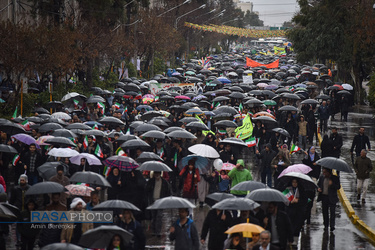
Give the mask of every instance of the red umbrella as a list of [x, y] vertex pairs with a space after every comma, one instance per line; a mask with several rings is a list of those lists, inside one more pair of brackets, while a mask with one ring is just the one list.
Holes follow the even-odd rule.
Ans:
[[344, 89], [343, 86], [342, 86], [338, 84], [336, 84], [332, 85], [338, 87], [338, 90], [343, 90]]
[[181, 95], [180, 96], [176, 96], [175, 99], [188, 100], [189, 100], [191, 99], [187, 96]]

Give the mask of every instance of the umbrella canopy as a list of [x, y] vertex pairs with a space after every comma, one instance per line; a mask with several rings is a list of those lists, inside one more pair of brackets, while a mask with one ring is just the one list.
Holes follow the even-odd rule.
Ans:
[[266, 116], [259, 116], [254, 118], [251, 120], [256, 121], [261, 121], [263, 123], [276, 123], [278, 122], [274, 119], [270, 117]]
[[5, 153], [13, 154], [17, 154], [19, 152], [13, 147], [8, 145], [2, 144], [0, 144], [0, 152]]
[[217, 192], [213, 193], [212, 193], [206, 196], [206, 198], [208, 198], [213, 200], [219, 202], [223, 200], [232, 198], [236, 198], [233, 194]]
[[125, 156], [121, 156], [115, 155], [116, 156], [112, 156], [103, 161], [103, 164], [109, 167], [116, 167], [123, 171], [131, 171], [139, 167], [138, 163], [133, 159], [129, 157]]
[[327, 95], [322, 94], [317, 96], [316, 95], [315, 99], [319, 99], [326, 100], [331, 98]]
[[148, 162], [144, 162], [137, 170], [144, 171], [156, 171], [161, 172], [163, 171], [168, 172], [172, 172], [172, 169], [171, 169], [164, 163], [156, 161], [146, 161]]
[[53, 135], [55, 137], [60, 137], [71, 138], [75, 138], [78, 136], [75, 133], [67, 129], [58, 129], [54, 131], [50, 134]]
[[297, 172], [305, 174], [306, 174], [313, 170], [308, 166], [304, 164], [295, 164], [288, 167], [281, 172], [278, 178], [280, 178], [284, 175], [291, 172]]
[[[71, 157], [79, 155], [79, 153], [75, 150], [73, 150], [69, 148], [53, 148], [48, 152], [48, 156], [49, 155], [56, 157]], [[78, 165], [80, 164], [79, 162]]]
[[89, 130], [85, 130], [84, 132], [84, 135], [90, 135], [98, 137], [103, 137], [107, 135], [103, 132], [99, 130], [93, 129]]
[[150, 206], [146, 208], [152, 210], [159, 209], [170, 209], [189, 208], [196, 208], [194, 207], [196, 206], [186, 199], [179, 197], [170, 196], [168, 197], [162, 198], [155, 201], [151, 206]]
[[37, 144], [41, 146], [44, 145], [51, 145], [48, 143], [46, 143], [47, 139], [52, 138], [55, 136], [46, 135], [48, 136], [43, 136], [39, 137], [36, 141]]
[[41, 125], [38, 130], [39, 132], [44, 133], [45, 133], [57, 130], [58, 129], [63, 129], [63, 128], [60, 124], [54, 123], [46, 123], [42, 125]]
[[227, 120], [223, 120], [219, 121], [213, 124], [213, 126], [221, 128], [227, 128], [231, 127], [235, 128], [239, 126], [235, 123], [235, 122]]
[[140, 133], [142, 133], [150, 131], [161, 131], [161, 130], [158, 126], [151, 124], [142, 124], [136, 127], [138, 128], [135, 128], [135, 132], [136, 131]]
[[112, 239], [115, 235], [119, 235], [122, 239], [122, 241], [125, 244], [129, 243], [132, 238], [133, 238], [133, 234], [132, 234], [125, 230], [117, 226], [113, 225], [109, 226], [100, 226], [96, 228], [88, 230], [83, 234], [82, 235], [79, 241], [79, 245], [80, 245], [87, 248], [107, 248], [110, 243], [111, 243]]
[[291, 185], [291, 181], [294, 179], [297, 179], [299, 188], [300, 186], [302, 187], [306, 190], [314, 190], [318, 188], [314, 181], [313, 181], [311, 177], [305, 174], [296, 172], [290, 172], [278, 178], [279, 180], [278, 185], [277, 187], [281, 190], [285, 190], [283, 189], [290, 185]]
[[279, 111], [296, 111], [297, 113], [298, 109], [298, 108], [295, 107], [290, 105], [286, 105], [284, 106], [280, 108], [279, 107]]
[[12, 221], [17, 220], [17, 216], [13, 213], [11, 209], [10, 209], [4, 204], [0, 204], [0, 217], [1, 221]]
[[166, 134], [164, 132], [158, 131], [152, 130], [154, 131], [149, 131], [142, 134], [141, 136], [143, 137], [147, 137], [159, 139], [165, 139]]
[[252, 191], [257, 189], [266, 188], [266, 185], [260, 182], [254, 181], [246, 181], [239, 183], [233, 187], [232, 186], [231, 190], [248, 191]]
[[209, 128], [204, 123], [198, 122], [191, 122], [187, 124], [186, 127], [187, 129], [191, 128], [192, 129], [205, 130], [209, 130]]
[[290, 136], [289, 132], [282, 128], [275, 128], [271, 130], [287, 137], [291, 137]]
[[184, 113], [187, 115], [202, 115], [204, 113], [201, 109], [197, 108], [193, 108], [188, 110]]
[[265, 229], [255, 224], [249, 223], [240, 223], [242, 224], [238, 224], [228, 229], [225, 233], [228, 234], [238, 233], [242, 233], [243, 237], [250, 238], [254, 237], [251, 235], [255, 234], [259, 234], [265, 230]]
[[69, 139], [64, 137], [54, 137], [46, 140], [46, 144], [47, 143], [56, 147], [75, 147], [78, 146]]
[[226, 210], [239, 210], [244, 211], [253, 210], [258, 207], [260, 207], [260, 204], [257, 203], [250, 199], [246, 198], [228, 198], [230, 199], [225, 199], [219, 202], [212, 207], [213, 209]]
[[178, 130], [182, 131], [180, 130], [185, 130], [183, 128], [179, 127], [171, 126], [173, 127], [170, 127], [164, 130], [164, 133], [168, 133]]
[[333, 169], [340, 171], [351, 173], [353, 173], [353, 171], [352, 169], [344, 160], [333, 157], [325, 157], [320, 159], [316, 162], [316, 163], [321, 166], [326, 168]]
[[245, 142], [240, 139], [232, 137], [228, 137], [230, 138], [226, 138], [223, 140], [219, 142], [225, 144], [237, 145], [242, 146], [246, 146], [247, 148], [247, 144]]
[[70, 185], [65, 186], [65, 187], [71, 195], [76, 196], [84, 196], [88, 197], [90, 196], [92, 191], [94, 191], [94, 189], [85, 185], [70, 184]]
[[212, 147], [208, 145], [202, 144], [197, 144], [188, 148], [188, 150], [194, 154], [205, 157], [212, 158], [219, 158], [220, 156], [218, 152]]
[[64, 186], [58, 183], [49, 181], [45, 181], [47, 182], [42, 182], [35, 184], [28, 189], [25, 194], [26, 195], [35, 195], [53, 193], [60, 193], [64, 191]]
[[64, 112], [56, 112], [52, 114], [51, 117], [52, 118], [60, 119], [65, 120], [70, 120], [71, 118], [72, 117], [68, 114]]
[[97, 205], [92, 209], [95, 210], [104, 210], [109, 208], [110, 209], [119, 209], [128, 210], [141, 211], [140, 209], [131, 203], [126, 201], [120, 200], [107, 200]]
[[114, 126], [123, 126], [124, 124], [121, 120], [115, 117], [112, 117], [109, 116], [105, 117], [99, 120], [100, 123], [105, 124], [111, 125]]
[[102, 165], [102, 164], [98, 158], [92, 154], [86, 153], [81, 153], [77, 155], [70, 158], [70, 162], [77, 165], [80, 165], [81, 161], [81, 159], [86, 159], [86, 162], [90, 165]]
[[22, 134], [17, 134], [12, 136], [12, 138], [17, 139], [17, 140], [22, 142], [23, 143], [28, 145], [32, 144], [36, 144], [37, 147], [38, 148], [39, 148], [39, 144], [38, 146], [36, 143], [36, 140], [32, 137], [30, 135], [24, 134], [20, 133]]
[[101, 186], [106, 187], [111, 187], [111, 186], [107, 180], [101, 175], [90, 171], [85, 171], [83, 172], [77, 172], [72, 176], [70, 178], [70, 182], [75, 183], [85, 183], [93, 185]]
[[149, 144], [138, 138], [134, 139], [132, 139], [125, 142], [121, 145], [121, 148], [128, 149], [147, 148], [151, 147], [150, 146]]
[[136, 160], [138, 163], [142, 163], [150, 161], [164, 161], [160, 156], [152, 152], [143, 152], [139, 155], [140, 156], [136, 158]]
[[7, 121], [0, 123], [0, 130], [8, 134], [8, 135], [12, 135], [21, 133], [25, 133], [26, 132], [24, 128], [18, 124], [5, 120]]
[[263, 189], [258, 189], [251, 192], [247, 195], [246, 194], [246, 198], [248, 198], [252, 200], [262, 202], [260, 201], [271, 202], [282, 202], [288, 205], [289, 201], [282, 192], [279, 191], [275, 189], [269, 188], [261, 188]]
[[193, 117], [185, 117], [179, 120], [180, 123], [184, 123], [197, 122], [199, 122], [199, 121], [197, 118]]
[[302, 100], [301, 104], [307, 104], [314, 105], [319, 104], [319, 102], [313, 99], [307, 99], [303, 101]]
[[56, 168], [57, 170], [57, 166], [63, 166], [64, 170], [64, 175], [65, 175], [69, 172], [68, 169], [69, 167], [65, 164], [61, 162], [46, 162], [37, 168], [37, 170], [39, 174], [39, 176], [48, 181], [51, 177], [56, 175], [57, 173]]
[[195, 167], [199, 169], [200, 173], [204, 174], [208, 172], [210, 166], [207, 158], [197, 155], [189, 155], [181, 159], [180, 169], [181, 169], [189, 164], [187, 163], [191, 160], [194, 160], [195, 162]]
[[191, 133], [185, 130], [177, 130], [172, 132], [171, 132], [167, 134], [169, 137], [174, 138], [180, 138], [190, 139], [194, 139], [198, 138]]
[[93, 128], [85, 124], [81, 123], [73, 123], [68, 125], [67, 124], [66, 129], [72, 130], [71, 129], [91, 130]]
[[45, 246], [40, 249], [43, 250], [84, 250], [83, 248], [73, 244], [69, 243], [54, 243]]
[[223, 163], [221, 169], [222, 170], [229, 171], [233, 169], [234, 167], [235, 169], [235, 165], [231, 163], [226, 162], [228, 163]]

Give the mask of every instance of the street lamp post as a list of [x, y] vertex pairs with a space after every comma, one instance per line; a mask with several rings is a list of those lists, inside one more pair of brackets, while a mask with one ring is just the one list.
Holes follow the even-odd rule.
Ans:
[[170, 9], [158, 15], [157, 17], [160, 17], [165, 14], [183, 5], [191, 2], [191, 0], [185, 0], [184, 2], [174, 7], [173, 7]]
[[186, 13], [176, 18], [175, 24], [175, 28], [177, 31], [177, 26], [180, 19], [185, 16], [199, 9], [205, 8], [206, 6], [206, 4], [205, 4], [201, 5], [201, 6]]

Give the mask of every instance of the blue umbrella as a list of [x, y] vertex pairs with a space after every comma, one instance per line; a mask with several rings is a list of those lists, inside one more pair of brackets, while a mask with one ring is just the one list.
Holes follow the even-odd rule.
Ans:
[[217, 80], [225, 84], [227, 83], [231, 83], [231, 81], [225, 77], [221, 77], [217, 78]]
[[154, 109], [150, 106], [148, 105], [140, 105], [136, 108], [139, 112], [140, 111], [143, 109], [147, 110], [145, 111], [150, 111]]
[[210, 111], [204, 111], [204, 114], [207, 116], [215, 116], [216, 114], [214, 112]]
[[99, 126], [97, 127], [101, 127], [104, 126], [100, 123], [95, 121], [90, 121], [83, 123], [91, 127], [93, 127], [95, 125]]
[[193, 101], [202, 100], [203, 99], [207, 99], [207, 97], [203, 95], [199, 95], [195, 97], [191, 100]]
[[189, 160], [194, 159], [195, 159], [195, 167], [199, 169], [200, 173], [202, 173], [204, 174], [208, 172], [209, 168], [209, 163], [207, 158], [201, 156], [195, 155], [189, 155], [183, 158], [182, 158], [180, 166], [181, 169], [187, 165], [188, 165]]

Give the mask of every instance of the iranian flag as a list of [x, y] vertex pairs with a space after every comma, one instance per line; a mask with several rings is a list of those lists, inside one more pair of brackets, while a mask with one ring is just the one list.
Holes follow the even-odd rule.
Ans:
[[111, 170], [111, 167], [105, 166], [103, 173], [104, 176], [108, 177], [109, 174]]
[[215, 105], [214, 103], [214, 101], [211, 106], [212, 109], [216, 107], [219, 107], [221, 105], [218, 101]]
[[93, 127], [92, 128], [92, 129], [99, 130], [99, 128], [97, 124], [95, 123]]
[[74, 99], [74, 101], [73, 99], [75, 109], [79, 109], [78, 108], [79, 101]]
[[125, 150], [124, 152], [123, 149], [120, 147], [116, 150], [115, 154], [121, 156], [126, 156]]
[[13, 115], [11, 119], [15, 119], [17, 117], [18, 107], [16, 107], [16, 110], [15, 110]]
[[292, 154], [296, 152], [301, 150], [301, 148], [294, 144], [292, 144], [292, 146], [290, 150], [290, 154]]
[[116, 109], [119, 109], [120, 107], [120, 105], [117, 101], [114, 105]]
[[126, 132], [126, 135], [130, 135], [130, 128], [128, 128]]
[[88, 138], [86, 135], [83, 142], [83, 145], [84, 149], [87, 149], [88, 145]]
[[159, 101], [159, 96], [156, 96], [155, 98], [155, 102]]
[[30, 124], [28, 120], [26, 120], [22, 122], [21, 125], [27, 130], [31, 129], [30, 128]]
[[228, 133], [227, 132], [225, 128], [224, 130], [219, 129], [218, 132], [220, 135], [224, 135]]
[[20, 159], [20, 155], [19, 154], [15, 155], [15, 156], [12, 161], [12, 165], [15, 166], [16, 166]]
[[165, 155], [163, 147], [162, 147], [160, 151], [160, 156], [159, 154], [160, 158], [163, 158]]
[[99, 158], [103, 158], [104, 156], [100, 147], [98, 143], [97, 146], [95, 150], [95, 155], [99, 157]]
[[124, 112], [128, 112], [128, 107], [126, 106], [124, 110]]
[[178, 158], [177, 151], [174, 156], [174, 167], [177, 168], [178, 162]]
[[292, 193], [289, 189], [285, 189], [283, 192], [283, 193], [289, 201], [292, 201], [294, 199], [294, 195]]
[[242, 115], [243, 106], [241, 102], [238, 109], [240, 115]]
[[250, 147], [256, 146], [256, 141], [255, 137], [252, 136], [246, 140], [245, 141], [245, 142], [249, 148]]
[[105, 110], [105, 106], [102, 102], [98, 102], [97, 105], [99, 109], [102, 108], [102, 109], [101, 113], [104, 114]]

